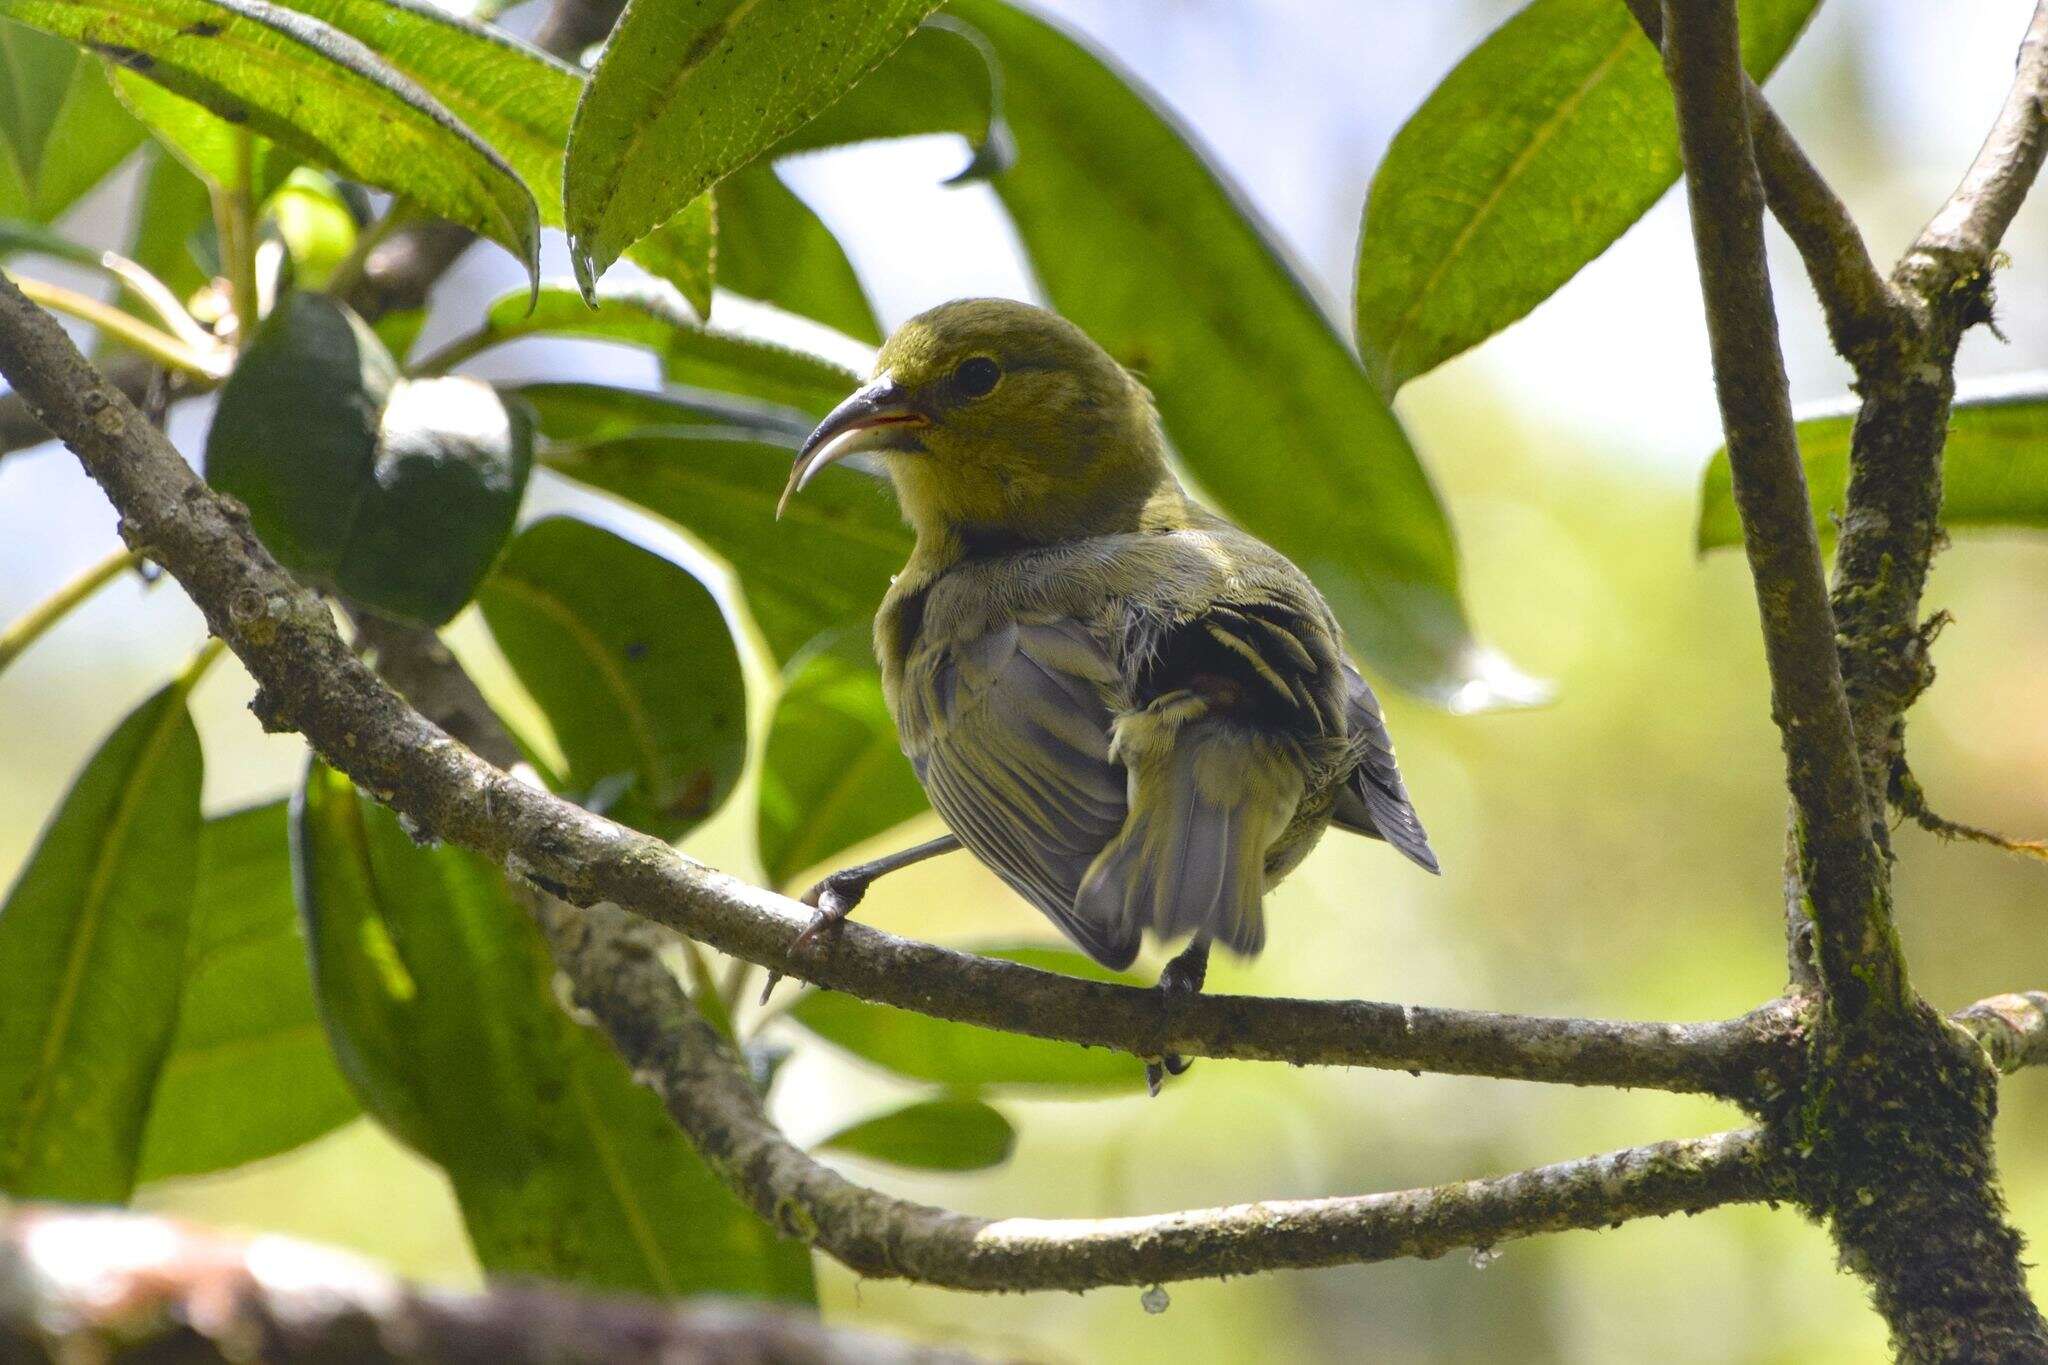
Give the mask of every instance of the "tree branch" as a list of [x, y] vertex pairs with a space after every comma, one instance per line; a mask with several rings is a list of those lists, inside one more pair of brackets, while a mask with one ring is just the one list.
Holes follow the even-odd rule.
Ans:
[[902, 1200], [853, 1184], [790, 1143], [766, 1116], [760, 1096], [722, 1039], [690, 1007], [651, 942], [608, 928], [603, 910], [543, 917], [558, 960], [569, 972], [579, 1002], [595, 1014], [638, 1077], [653, 1087], [706, 1161], [764, 1218], [864, 1274], [981, 1291], [1074, 1290], [1444, 1254], [1536, 1234], [1786, 1196], [1789, 1188], [1769, 1138], [1754, 1130], [1627, 1149], [1494, 1178], [1387, 1194], [1268, 1202], [1158, 1215], [1094, 1220], [982, 1219]]
[[1089, 982], [904, 940], [855, 924], [830, 952], [791, 954], [790, 945], [809, 915], [795, 903], [690, 861], [664, 845], [539, 791], [484, 762], [395, 696], [339, 639], [327, 606], [288, 577], [255, 537], [241, 508], [207, 488], [155, 429], [81, 357], [60, 329], [0, 276], [0, 369], [66, 439], [121, 513], [122, 536], [177, 578], [259, 683], [254, 709], [268, 727], [299, 729], [325, 759], [426, 831], [492, 856], [540, 888], [581, 905], [613, 901], [737, 957], [850, 994], [963, 1022], [1155, 1056], [1164, 1052], [1670, 1089], [1742, 1097], [1782, 1085], [1784, 1052], [1775, 1042], [1793, 1022], [1777, 1009], [1726, 1023], [1678, 1025], [1544, 1019], [1360, 1002], [1321, 1002], [1206, 996], [1168, 1003], [1158, 992]]
[[2011, 1073], [2030, 1066], [2048, 1066], [2048, 992], [2037, 991], [1996, 996], [1979, 1002], [1952, 1016], [1954, 1022], [1978, 1039], [2001, 1072]]
[[1666, 1], [1664, 52], [1667, 76], [1674, 93], [1719, 403], [1763, 629], [1776, 720], [1781, 730], [1800, 841], [1801, 876], [1816, 928], [1818, 965], [1828, 1010], [1843, 1019], [1906, 1008], [1910, 1000], [1902, 957], [1891, 922], [1888, 881], [1864, 784], [1836, 647], [1834, 622], [1796, 439], [1764, 252], [1761, 189], [1752, 154], [1733, 0]]
[[366, 1365], [565, 1365], [596, 1360], [632, 1365], [704, 1360], [729, 1365], [938, 1365], [970, 1358], [819, 1323], [815, 1317], [722, 1300], [671, 1305], [532, 1284], [465, 1293], [417, 1287], [349, 1254], [274, 1236], [240, 1238], [194, 1228], [160, 1216], [114, 1210], [30, 1206], [0, 1213], [0, 1358], [16, 1362], [146, 1359], [154, 1363], [346, 1361]]
[[[1834, 347], [1861, 372], [1886, 348], [1909, 319], [1890, 286], [1876, 268], [1853, 218], [1755, 83], [1745, 74], [1742, 81], [1756, 160], [1768, 206], [1798, 250], [1821, 306]], [[1625, 0], [1652, 45], [1662, 48], [1663, 20], [1659, 0]]]

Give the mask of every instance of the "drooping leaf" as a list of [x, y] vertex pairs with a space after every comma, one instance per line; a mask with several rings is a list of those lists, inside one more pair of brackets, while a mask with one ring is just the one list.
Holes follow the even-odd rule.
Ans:
[[780, 181], [770, 165], [757, 163], [725, 178], [717, 192], [719, 278], [724, 288], [813, 319], [863, 341], [878, 345], [883, 338], [865, 291], [839, 243], [822, 221]]
[[34, 220], [15, 218], [0, 218], [0, 260], [19, 254], [41, 255], [88, 267], [97, 266], [100, 260], [100, 253]]
[[239, 187], [243, 174], [241, 142], [248, 137], [248, 171], [252, 200], [260, 201], [282, 185], [298, 159], [267, 138], [255, 136], [197, 103], [127, 69], [109, 63], [108, 76], [123, 106], [190, 172], [215, 188]]
[[[302, 0], [292, 6], [361, 42], [427, 92], [504, 159], [531, 190], [543, 225], [561, 227], [562, 160], [575, 110], [586, 80], [582, 72], [489, 24], [421, 0]], [[691, 204], [629, 254], [636, 263], [680, 287], [702, 313], [708, 313], [711, 284], [710, 204]]]
[[[811, 1032], [854, 1055], [903, 1076], [953, 1087], [1028, 1086], [1098, 1094], [1130, 1092], [1144, 1085], [1143, 1064], [1123, 1053], [1013, 1034], [937, 1019], [829, 991], [811, 990], [799, 997], [789, 1016]], [[1130, 985], [1142, 984], [1136, 976], [1104, 970], [1078, 953], [1056, 948], [1033, 948], [1026, 957], [1008, 946], [986, 951], [985, 955], [1024, 961], [1033, 967]]]
[[510, 536], [532, 466], [533, 434], [530, 414], [518, 403], [507, 404], [489, 385], [462, 375], [397, 382], [380, 417], [372, 479], [361, 493], [345, 550], [336, 569], [335, 585], [350, 598], [399, 619], [436, 627], [453, 618], [476, 592]]
[[379, 420], [398, 376], [395, 363], [353, 311], [323, 295], [295, 292], [278, 301], [243, 354], [223, 389], [208, 439], [204, 468], [209, 483], [247, 504], [256, 533], [285, 566], [321, 582], [331, 582], [346, 551], [363, 491], [374, 478]]
[[865, 630], [848, 629], [828, 647], [810, 650], [792, 664], [765, 748], [757, 817], [758, 856], [772, 884], [788, 888], [800, 873], [929, 809], [925, 794], [902, 750], [881, 692], [880, 679]]
[[525, 401], [536, 413], [539, 432], [550, 441], [573, 444], [604, 441], [657, 428], [697, 426], [731, 428], [747, 433], [750, 438], [795, 449], [814, 424], [810, 418], [792, 409], [694, 390], [645, 391], [598, 384], [563, 381], [533, 383], [508, 387], [507, 394]]
[[624, 249], [836, 100], [908, 37], [937, 0], [725, 0], [708, 6], [687, 0], [630, 0], [598, 61], [571, 130], [564, 179], [565, 211], [577, 273], [586, 293]]
[[276, 802], [208, 820], [200, 836], [197, 883], [175, 1039], [156, 1081], [142, 1148], [138, 1182], [231, 1168], [297, 1147], [342, 1125], [361, 1111], [332, 1058], [316, 1009], [294, 901], [285, 803]]
[[993, 0], [959, 0], [950, 10], [982, 32], [1002, 59], [1007, 121], [1017, 143], [1015, 164], [991, 178], [1054, 305], [1149, 383], [1173, 445], [1198, 484], [1231, 518], [1295, 560], [1322, 589], [1364, 661], [1403, 687], [1464, 710], [1531, 697], [1532, 685], [1474, 640], [1460, 600], [1457, 555], [1445, 513], [1400, 426], [1277, 243], [1149, 95], [1101, 57], [1050, 24]]
[[808, 1251], [782, 1239], [724, 1188], [605, 1041], [574, 1022], [555, 1002], [548, 951], [495, 866], [460, 849], [416, 846], [388, 812], [359, 797], [342, 777], [315, 765], [294, 813], [294, 861], [322, 1013], [344, 1073], [377, 1120], [448, 1172], [480, 1263], [491, 1274], [546, 1276], [596, 1287], [676, 1298], [705, 1292], [814, 1302]]
[[[2048, 374], [2034, 373], [1959, 386], [1943, 456], [1942, 523], [1948, 529], [2048, 529]], [[1847, 493], [1850, 445], [1857, 406], [1852, 402], [1820, 405], [1802, 412], [1797, 431], [1811, 499], [1822, 536], [1831, 536]], [[1725, 448], [1716, 452], [1704, 476], [1696, 546], [1702, 552], [1742, 544], [1741, 528], [1733, 498], [1731, 470]]]
[[581, 800], [646, 833], [672, 840], [706, 817], [728, 796], [745, 760], [747, 740], [746, 694], [740, 664], [717, 604], [707, 589], [684, 568], [599, 527], [568, 517], [549, 517], [522, 530], [479, 595], [479, 604], [496, 642], [548, 719], [569, 766], [565, 781]]
[[[1384, 395], [1524, 316], [1609, 246], [1675, 182], [1680, 170], [1673, 109], [1658, 55], [1623, 4], [1602, 0], [1532, 0], [1460, 62], [1397, 134], [1375, 175], [1365, 211], [1357, 269], [1357, 333], [1368, 370]], [[1810, 17], [1817, 0], [1741, 0], [1740, 23], [1745, 65], [1759, 81], [1775, 66]]]
[[959, 1172], [987, 1169], [1006, 1162], [1015, 1146], [1016, 1130], [1000, 1112], [981, 1100], [968, 1097], [945, 1097], [915, 1102], [847, 1126], [821, 1142], [820, 1147], [914, 1169]]
[[821, 416], [861, 382], [859, 375], [821, 357], [701, 325], [674, 288], [661, 282], [633, 281], [607, 284], [597, 292], [598, 306], [592, 309], [573, 288], [544, 284], [530, 311], [526, 292], [504, 294], [489, 306], [483, 326], [420, 363], [423, 369], [435, 372], [497, 345], [532, 336], [561, 336], [613, 342], [651, 349], [661, 357], [668, 379], [698, 388], [740, 394]]
[[57, 39], [0, 18], [0, 217], [18, 217], [46, 223], [54, 220], [101, 180], [143, 140], [143, 130], [116, 104], [97, 63]]
[[532, 194], [505, 160], [423, 89], [356, 39], [309, 15], [260, 0], [0, 0], [0, 14], [79, 43], [307, 159], [363, 182], [386, 188], [501, 244], [533, 270], [538, 244], [537, 212]]
[[200, 835], [201, 752], [182, 685], [174, 682], [131, 712], [88, 762], [45, 829], [29, 861], [0, 907], [0, 964], [4, 964], [6, 1003], [0, 1010], [0, 1193], [19, 1197], [120, 1204], [133, 1188], [151, 1095], [176, 1029]]
[[681, 525], [734, 567], [751, 611], [777, 658], [786, 659], [826, 630], [866, 627], [894, 575], [907, 559], [912, 542], [897, 513], [892, 495], [874, 479], [849, 469], [830, 468], [776, 520], [774, 508], [788, 476], [789, 448], [734, 437], [713, 427], [700, 432], [685, 428], [588, 444], [546, 454], [544, 463], [561, 474], [604, 490]]

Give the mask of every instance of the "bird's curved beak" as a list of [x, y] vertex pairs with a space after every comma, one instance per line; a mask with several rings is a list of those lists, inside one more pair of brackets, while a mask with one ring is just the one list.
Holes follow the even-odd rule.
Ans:
[[929, 425], [929, 419], [910, 404], [907, 392], [886, 373], [849, 396], [827, 415], [800, 447], [787, 485], [778, 503], [776, 515], [779, 519], [789, 500], [827, 466], [861, 452], [904, 449], [904, 431]]

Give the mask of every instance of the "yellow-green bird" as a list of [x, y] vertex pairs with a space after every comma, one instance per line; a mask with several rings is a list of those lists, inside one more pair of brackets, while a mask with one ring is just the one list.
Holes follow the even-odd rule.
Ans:
[[1212, 940], [1248, 956], [1264, 944], [1263, 894], [1297, 865], [1330, 826], [1385, 840], [1432, 873], [1438, 864], [1407, 795], [1375, 696], [1347, 658], [1342, 631], [1317, 589], [1289, 559], [1189, 499], [1171, 471], [1150, 393], [1083, 331], [1049, 311], [1008, 300], [974, 299], [948, 303], [905, 322], [880, 350], [871, 380], [832, 411], [801, 446], [784, 502], [829, 464], [861, 455], [885, 468], [917, 541], [876, 614], [874, 638], [886, 695], [905, 752], [952, 835], [826, 879], [806, 899], [821, 912], [805, 937], [840, 921], [882, 872], [964, 845], [1105, 967], [1127, 967], [1146, 933], [1193, 941], [1161, 978], [1163, 988], [1199, 989]]

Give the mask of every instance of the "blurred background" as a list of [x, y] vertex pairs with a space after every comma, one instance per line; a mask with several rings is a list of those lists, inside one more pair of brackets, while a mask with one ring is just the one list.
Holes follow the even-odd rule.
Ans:
[[[1568, 287], [1508, 333], [1404, 389], [1398, 408], [1450, 508], [1480, 632], [1557, 691], [1547, 708], [1460, 718], [1388, 697], [1405, 769], [1447, 875], [1420, 877], [1383, 846], [1333, 836], [1271, 902], [1269, 950], [1256, 965], [1220, 962], [1211, 989], [1629, 1018], [1701, 1019], [1741, 1013], [1783, 984], [1779, 873], [1785, 800], [1749, 583], [1739, 555], [1693, 553], [1697, 479], [1719, 438], [1682, 197], [1674, 193]], [[1507, 1245], [1498, 1254], [1172, 1286], [1164, 1312], [1145, 1312], [1138, 1290], [986, 1299], [854, 1278], [820, 1259], [827, 1314], [991, 1353], [1048, 1359], [1860, 1361], [1883, 1356], [1883, 1329], [1821, 1232], [1789, 1212], [1739, 1209]], [[927, 1178], [860, 1166], [859, 1177], [908, 1196], [986, 1215], [1095, 1216], [1435, 1183], [1735, 1124], [1735, 1110], [1683, 1097], [1204, 1061], [1155, 1100], [1005, 1101], [1022, 1134], [1014, 1160], [991, 1174]], [[1390, 0], [1041, 0], [1159, 91], [1277, 228], [1335, 316], [1346, 318], [1364, 188], [1392, 134], [1450, 66], [1515, 7], [1507, 0], [1416, 5]], [[2030, 6], [2019, 0], [1825, 5], [1769, 89], [1888, 264], [1957, 180], [2002, 98]], [[1912, 714], [1910, 751], [1936, 810], [2022, 836], [2048, 835], [2048, 544], [1978, 534], [1940, 557], [1929, 600], [1957, 617], [1936, 651], [1942, 679]], [[200, 618], [173, 586], [146, 591], [131, 580], [105, 593], [0, 678], [0, 877], [11, 877], [73, 772], [119, 715], [157, 685], [202, 637]], [[785, 166], [785, 179], [843, 235], [888, 325], [956, 294], [1034, 294], [990, 191], [939, 185], [963, 160], [958, 140], [935, 138], [827, 154]], [[284, 1231], [361, 1249], [435, 1283], [475, 1282], [458, 1215], [439, 1173], [361, 1120], [296, 1153], [229, 1176], [146, 1187], [137, 1202], [216, 1224]], [[1947, 1009], [2002, 990], [2048, 988], [2048, 868], [1906, 830], [1898, 834], [1900, 919], [1918, 988]], [[0, 620], [13, 616], [115, 545], [113, 514], [70, 459], [49, 448], [0, 462]], [[950, 857], [891, 878], [860, 911], [881, 928], [953, 942], [1053, 931], [970, 860]], [[299, 771], [299, 742], [262, 736], [246, 710], [248, 679], [228, 664], [198, 694], [211, 811], [282, 793]], [[2048, 214], [2033, 206], [2016, 223], [1998, 293], [2004, 343], [1979, 328], [1963, 347], [1964, 379], [2048, 367]], [[778, 1117], [802, 1140], [893, 1094], [897, 1083], [806, 1042], [777, 1087]], [[2006, 1084], [1999, 1147], [2015, 1221], [2038, 1242], [2048, 1235], [2048, 1074]], [[1795, 401], [1837, 398], [1846, 386], [1795, 257], [1773, 226], [1772, 249]], [[476, 366], [482, 376], [655, 380], [642, 354], [550, 341], [507, 348]], [[754, 868], [748, 791], [685, 847], [742, 874]], [[508, 256], [477, 248], [448, 276], [439, 298], [471, 307], [519, 280]], [[76, 210], [70, 224], [94, 242], [123, 240], [135, 186], [119, 175]], [[205, 406], [187, 405], [173, 429], [189, 451], [204, 433]], [[539, 476], [527, 509], [536, 515], [571, 495]], [[721, 302], [723, 323], [777, 326]], [[546, 266], [567, 272], [558, 238]]]

